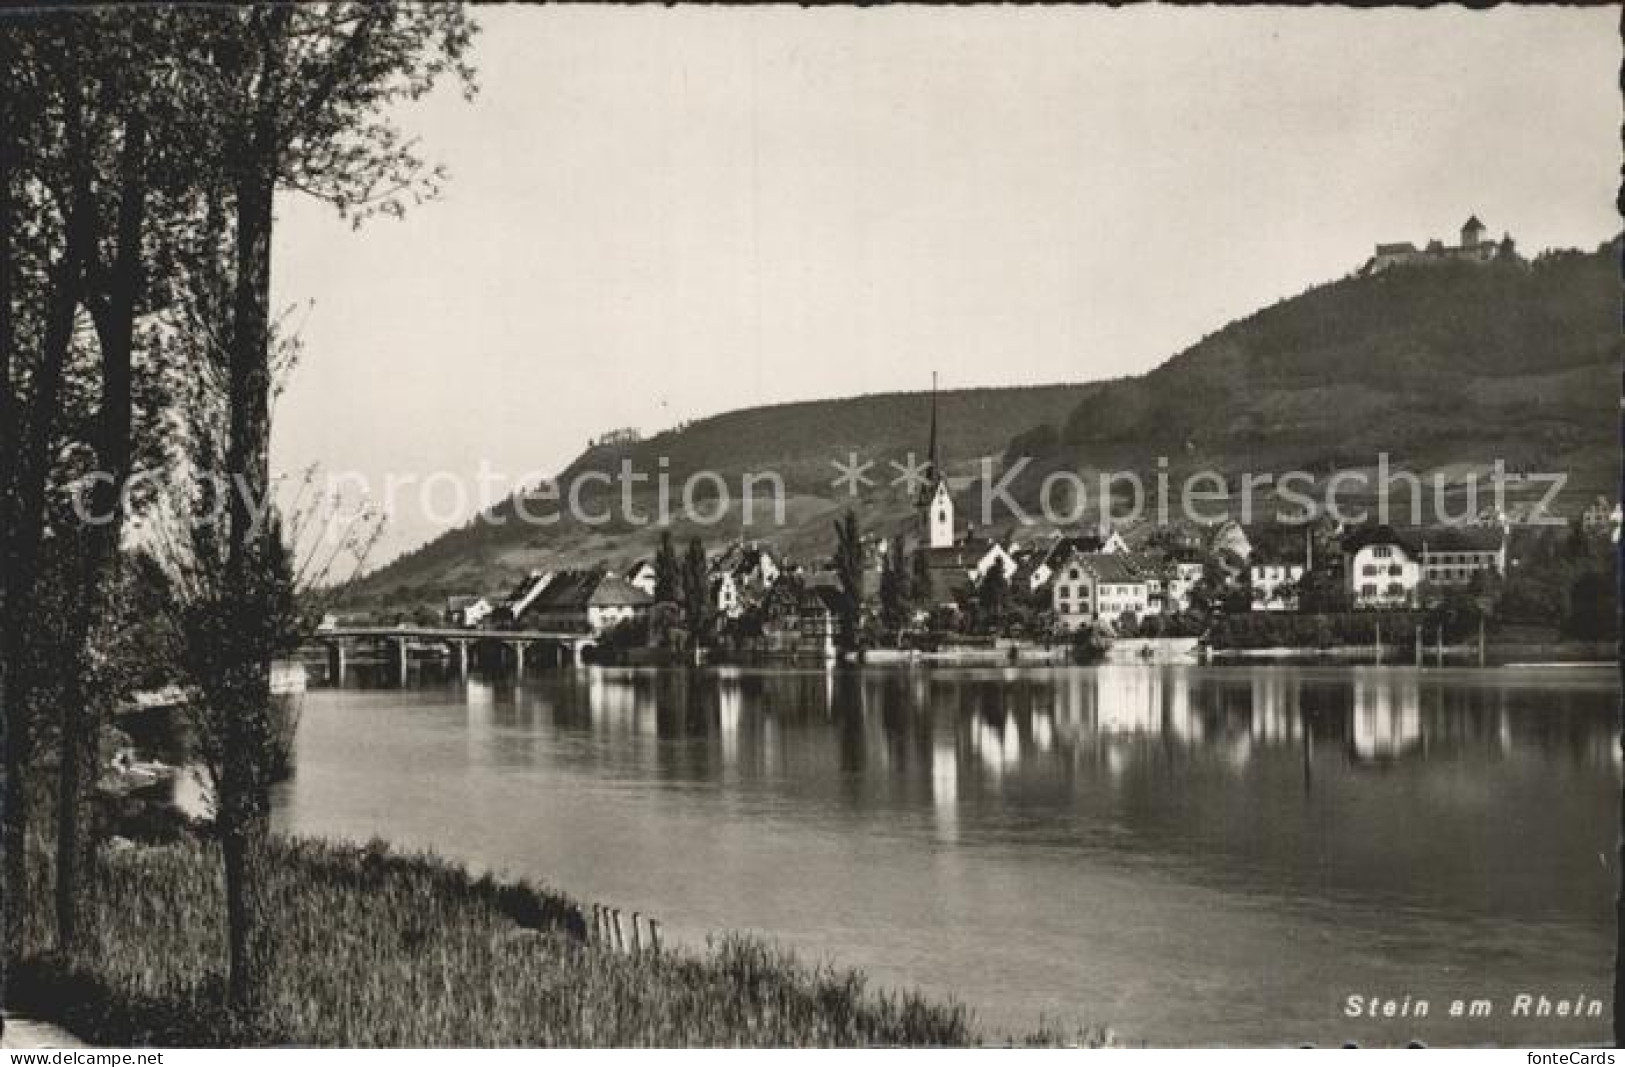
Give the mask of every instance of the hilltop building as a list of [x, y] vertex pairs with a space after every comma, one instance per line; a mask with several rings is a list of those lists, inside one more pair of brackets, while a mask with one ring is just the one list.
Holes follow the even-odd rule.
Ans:
[[1484, 224], [1474, 214], [1461, 227], [1459, 245], [1448, 246], [1438, 239], [1430, 240], [1425, 248], [1420, 249], [1410, 242], [1376, 244], [1374, 254], [1359, 271], [1365, 276], [1375, 275], [1396, 266], [1433, 265], [1456, 262], [1486, 263], [1499, 259], [1517, 259], [1516, 248], [1509, 232], [1499, 241], [1489, 238]]
[[624, 427], [607, 431], [598, 438], [589, 440], [588, 449], [594, 448], [631, 445], [640, 443], [642, 439], [641, 432], [635, 427]]

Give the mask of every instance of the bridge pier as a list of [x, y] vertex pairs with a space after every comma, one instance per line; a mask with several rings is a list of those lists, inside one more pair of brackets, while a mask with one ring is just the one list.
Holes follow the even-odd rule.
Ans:
[[329, 685], [342, 685], [345, 679], [347, 661], [345, 645], [341, 639], [325, 642], [327, 657], [327, 669]]
[[397, 671], [397, 677], [399, 685], [404, 688], [408, 682], [408, 669], [409, 663], [408, 642], [405, 637], [391, 639], [394, 647]]
[[526, 669], [526, 652], [531, 647], [540, 648], [545, 666], [583, 666], [587, 661], [587, 650], [598, 646], [597, 636], [576, 629], [523, 631], [404, 626], [381, 626], [328, 627], [309, 635], [310, 645], [320, 644], [326, 651], [329, 678], [333, 684], [342, 684], [348, 667], [350, 647], [358, 643], [381, 653], [386, 670], [392, 668], [396, 681], [403, 686], [409, 683], [412, 642], [444, 646], [455, 658], [459, 675], [466, 680], [472, 670], [487, 672], [506, 672], [510, 661], [515, 677], [522, 677]]

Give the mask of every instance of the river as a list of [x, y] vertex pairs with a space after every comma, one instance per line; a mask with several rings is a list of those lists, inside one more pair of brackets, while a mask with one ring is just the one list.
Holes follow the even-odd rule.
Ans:
[[[363, 670], [344, 688], [313, 687], [304, 697], [294, 776], [274, 797], [279, 828], [422, 848], [660, 918], [673, 939], [695, 945], [719, 930], [755, 931], [814, 959], [859, 967], [879, 983], [959, 997], [991, 1034], [1026, 1033], [1042, 1019], [1061, 1025], [1107, 1024], [1124, 1040], [1157, 1043], [1575, 1043], [1608, 1039], [1620, 777], [1616, 674], [1597, 668], [1473, 669], [1111, 666], [1105, 668], [665, 671], [606, 668], [534, 672], [520, 684], [421, 676], [406, 688], [368, 688]], [[1412, 1001], [1409, 1018], [1351, 1017], [1350, 996]], [[1450, 1016], [1455, 1001], [1489, 1000], [1489, 1014]], [[1555, 1014], [1578, 998], [1580, 1018]]]

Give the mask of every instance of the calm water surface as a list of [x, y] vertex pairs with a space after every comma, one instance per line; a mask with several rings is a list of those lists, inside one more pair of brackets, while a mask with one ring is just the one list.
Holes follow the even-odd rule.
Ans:
[[[1616, 676], [1599, 669], [1192, 668], [1131, 667], [840, 672], [776, 670], [653, 671], [604, 668], [536, 673], [519, 684], [422, 680], [408, 689], [314, 688], [305, 696], [295, 776], [275, 798], [282, 828], [418, 846], [662, 918], [674, 937], [700, 945], [709, 930], [756, 930], [815, 958], [859, 966], [880, 982], [960, 997], [992, 1032], [1024, 1032], [1041, 1021], [1108, 1024], [1124, 1037], [1157, 1043], [1382, 1041], [1571, 1043], [1607, 1039], [1610, 1019], [1513, 1018], [1515, 995], [1609, 998], [1619, 779]], [[1349, 995], [1429, 999], [1429, 1017], [1375, 1021], [1345, 1015]], [[1491, 1018], [1449, 1019], [1450, 999], [1491, 997]]]

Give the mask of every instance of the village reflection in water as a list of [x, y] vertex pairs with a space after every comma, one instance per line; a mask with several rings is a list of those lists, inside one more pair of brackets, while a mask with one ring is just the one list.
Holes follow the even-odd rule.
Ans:
[[[419, 673], [409, 688], [355, 674], [344, 688], [313, 687], [301, 723], [296, 775], [276, 795], [279, 827], [362, 840], [375, 834], [659, 915], [674, 939], [699, 946], [714, 930], [749, 929], [891, 980], [965, 997], [991, 1020], [1029, 1026], [1039, 1011], [1083, 1013], [1153, 1039], [1258, 1041], [1285, 1032], [1328, 1041], [1340, 990], [1402, 988], [1441, 997], [1463, 982], [1497, 996], [1528, 988], [1601, 990], [1609, 974], [1620, 780], [1616, 677], [1605, 669], [1108, 666], [1093, 668], [794, 670], [747, 669], [535, 671], [517, 682]], [[1236, 972], [1261, 977], [1282, 1018], [1259, 1022], [1255, 986], [1228, 982]], [[1441, 1025], [1432, 1040], [1481, 1040], [1496, 1034]]]
[[1136, 759], [1165, 758], [1170, 751], [1240, 769], [1261, 752], [1296, 752], [1308, 763], [1329, 759], [1354, 767], [1412, 760], [1509, 757], [1531, 749], [1545, 757], [1601, 769], [1621, 763], [1617, 738], [1596, 715], [1611, 716], [1616, 695], [1610, 672], [1597, 671], [1596, 685], [1543, 688], [1537, 678], [1493, 677], [1484, 672], [1372, 667], [1330, 670], [1110, 667], [1069, 670], [791, 672], [720, 668], [703, 672], [597, 669], [539, 686], [469, 682], [470, 744], [480, 744], [482, 726], [515, 725], [514, 717], [548, 716], [556, 728], [660, 741], [713, 742], [682, 750], [704, 774], [772, 775], [812, 756], [785, 747], [822, 732], [833, 742], [839, 770], [852, 772], [925, 770], [930, 781], [951, 797], [962, 774], [996, 779], [1026, 767], [1064, 763], [1120, 774]]
[[[566, 764], [588, 774], [673, 789], [730, 790], [776, 814], [805, 819], [836, 809], [866, 820], [932, 821], [920, 829], [944, 843], [1051, 844], [1068, 848], [1196, 853], [1221, 876], [1239, 860], [1276, 868], [1284, 879], [1324, 890], [1344, 882], [1411, 895], [1410, 872], [1391, 854], [1395, 828], [1430, 823], [1415, 839], [1441, 846], [1428, 866], [1457, 868], [1455, 881], [1467, 881], [1508, 858], [1497, 836], [1482, 858], [1456, 855], [1450, 837], [1473, 838], [1538, 804], [1547, 819], [1592, 821], [1586, 814], [1619, 777], [1613, 676], [1601, 670], [1548, 687], [1535, 672], [1369, 669], [1126, 667], [931, 671], [649, 671], [596, 669], [518, 685], [472, 682], [467, 686], [468, 744], [498, 762]], [[1571, 864], [1590, 850], [1573, 849], [1552, 861]]]

